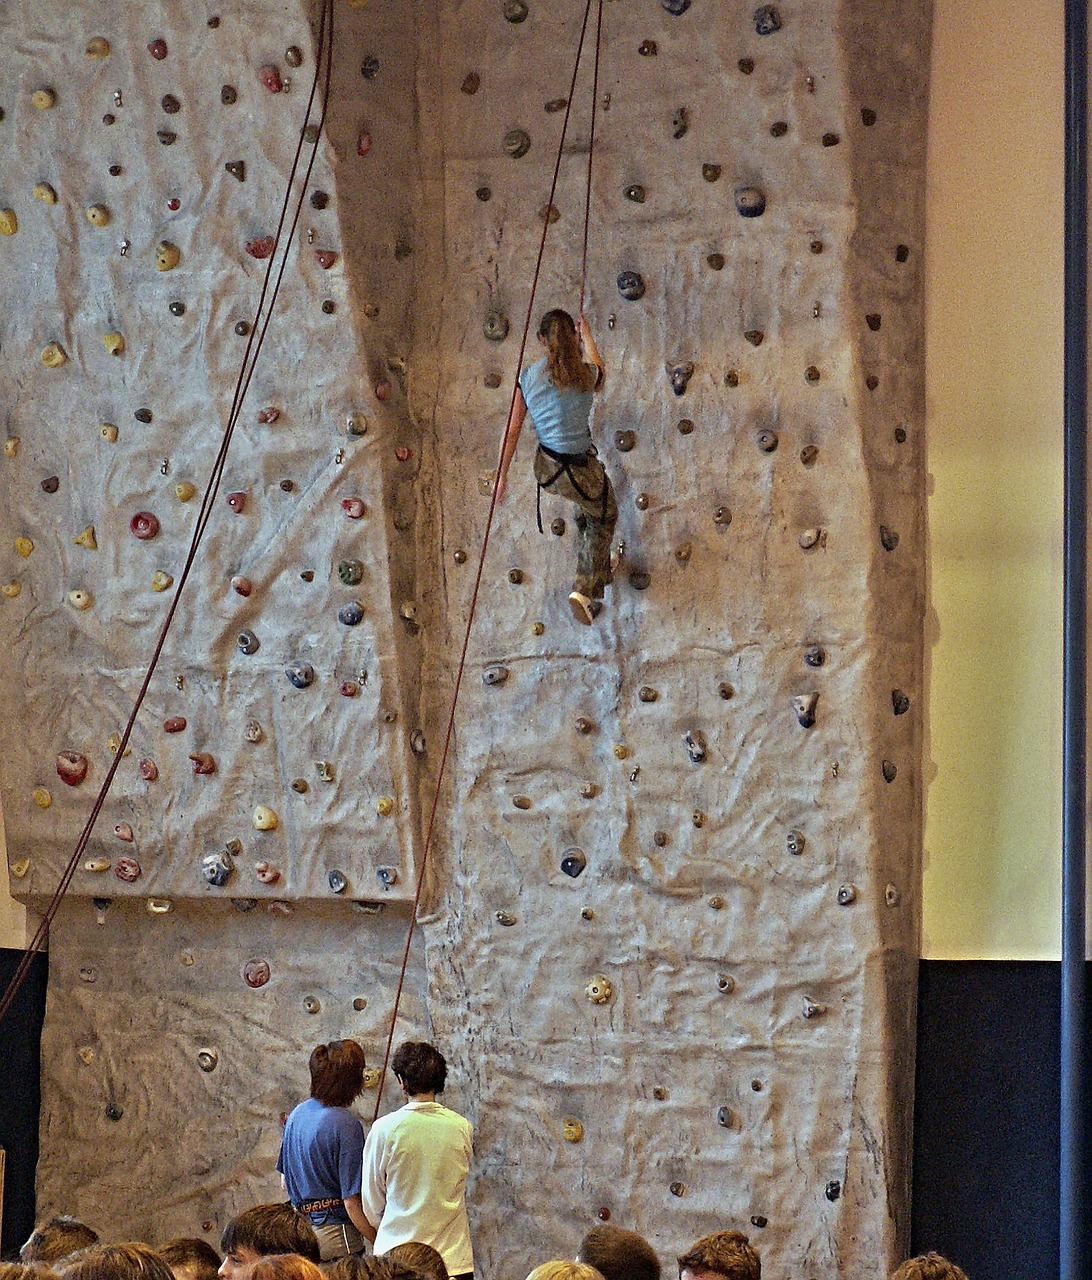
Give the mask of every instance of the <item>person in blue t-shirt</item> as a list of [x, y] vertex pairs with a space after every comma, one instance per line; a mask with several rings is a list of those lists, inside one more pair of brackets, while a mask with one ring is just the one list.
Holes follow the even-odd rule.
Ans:
[[576, 579], [568, 600], [576, 620], [589, 626], [601, 610], [604, 587], [611, 582], [611, 542], [617, 517], [617, 507], [612, 485], [594, 450], [589, 425], [593, 396], [604, 385], [604, 366], [584, 314], [575, 323], [569, 312], [553, 308], [542, 317], [537, 333], [547, 355], [522, 371], [502, 445], [497, 477], [497, 502], [504, 498], [509, 468], [526, 415], [529, 411], [539, 443], [533, 467], [540, 497], [543, 488], [577, 504], [576, 524], [579, 532]]
[[374, 1241], [375, 1232], [362, 1211], [361, 1190], [364, 1137], [362, 1122], [347, 1108], [363, 1091], [365, 1059], [362, 1047], [351, 1038], [318, 1045], [310, 1055], [311, 1097], [293, 1109], [286, 1121], [277, 1166], [283, 1186], [294, 1207], [309, 1220], [318, 1239], [322, 1261], [362, 1253], [366, 1241]]

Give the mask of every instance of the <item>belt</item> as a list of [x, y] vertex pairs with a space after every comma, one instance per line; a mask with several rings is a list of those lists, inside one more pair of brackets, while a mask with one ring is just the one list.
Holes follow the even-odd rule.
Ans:
[[328, 1197], [319, 1199], [308, 1200], [295, 1204], [294, 1208], [300, 1213], [305, 1215], [315, 1212], [326, 1211], [343, 1206], [344, 1200], [339, 1197]]
[[592, 446], [589, 443], [589, 448], [582, 452], [578, 453], [563, 453], [552, 449], [540, 442], [539, 446], [546, 455], [557, 462], [573, 464], [585, 461], [591, 451]]

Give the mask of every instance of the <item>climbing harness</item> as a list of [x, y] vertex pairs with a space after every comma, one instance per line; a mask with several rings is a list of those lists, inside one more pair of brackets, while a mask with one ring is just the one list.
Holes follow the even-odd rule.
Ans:
[[544, 533], [541, 511], [541, 492], [551, 487], [563, 474], [567, 476], [574, 489], [584, 502], [591, 504], [597, 502], [601, 504], [600, 520], [606, 519], [609, 483], [604, 470], [602, 476], [603, 481], [600, 494], [593, 496], [586, 493], [573, 474], [573, 467], [582, 465], [597, 457], [597, 452], [594, 445], [590, 446], [589, 450], [580, 454], [566, 454], [557, 452], [540, 443], [538, 447], [548, 457], [559, 464], [558, 469], [545, 481], [536, 480], [536, 515], [538, 531]]
[[[289, 246], [293, 243], [324, 126], [332, 74], [334, 0], [322, 0], [315, 69], [294, 157], [260, 294], [235, 386], [229, 415], [205, 490], [184, 565], [135, 700], [111, 762], [65, 870], [0, 1001], [0, 1023], [8, 1013], [31, 968], [35, 954], [44, 946], [52, 923], [86, 848], [127, 748], [138, 715], [152, 680], [211, 517], [236, 425], [262, 349], [287, 266]], [[322, 102], [313, 141], [308, 143], [307, 123], [322, 78]], [[306, 144], [310, 149], [293, 209], [293, 194]]]

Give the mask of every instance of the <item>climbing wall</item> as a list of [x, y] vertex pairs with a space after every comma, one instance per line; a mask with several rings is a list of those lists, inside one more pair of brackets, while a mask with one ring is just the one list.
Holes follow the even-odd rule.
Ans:
[[[555, 197], [549, 198], [584, 6], [521, 0], [402, 4], [338, 0], [327, 116], [307, 98], [319, 57], [321, 8], [252, 2], [206, 7], [169, 1], [133, 8], [48, 4], [0, 16], [1, 231], [6, 447], [0, 471], [3, 799], [13, 885], [40, 908], [74, 848], [177, 587], [242, 360], [264, 329], [258, 304], [268, 262], [287, 264], [199, 555], [129, 746], [52, 935], [39, 1208], [77, 1210], [112, 1235], [216, 1234], [239, 1206], [274, 1194], [278, 1119], [305, 1090], [305, 1056], [315, 1041], [351, 1033], [380, 1058], [414, 889], [425, 882], [400, 1034], [434, 1034], [454, 1063], [450, 1099], [478, 1128], [472, 1215], [482, 1275], [521, 1274], [605, 1218], [647, 1233], [667, 1261], [709, 1229], [743, 1227], [773, 1275], [881, 1277], [906, 1240], [918, 868], [922, 580], [922, 202], [929, 6], [888, 14], [880, 3], [759, 6], [726, 0], [608, 0], [604, 7], [585, 305], [609, 371], [592, 427], [619, 498], [621, 562], [597, 626], [578, 629], [564, 607], [575, 554], [573, 512], [547, 495], [539, 538], [526, 437], [495, 517], [429, 862], [424, 841], [541, 231], [550, 226], [534, 312], [578, 302], [595, 5]], [[302, 130], [319, 136], [298, 226], [271, 246]]]

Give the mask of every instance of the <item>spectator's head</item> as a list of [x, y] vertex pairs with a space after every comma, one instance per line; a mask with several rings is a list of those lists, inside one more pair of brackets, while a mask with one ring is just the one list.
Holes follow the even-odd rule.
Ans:
[[41, 1263], [0, 1262], [0, 1280], [56, 1280], [56, 1274], [48, 1265]]
[[537, 1266], [529, 1274], [526, 1280], [603, 1280], [601, 1274], [594, 1268], [582, 1262], [565, 1260], [551, 1260]]
[[389, 1250], [385, 1256], [388, 1260], [399, 1264], [416, 1272], [426, 1280], [449, 1280], [449, 1274], [441, 1254], [430, 1245], [415, 1241], [401, 1244]]
[[969, 1280], [962, 1269], [935, 1252], [930, 1252], [906, 1261], [893, 1272], [889, 1280]]
[[245, 1211], [229, 1221], [221, 1237], [221, 1248], [225, 1256], [217, 1274], [225, 1280], [248, 1280], [253, 1266], [262, 1256], [295, 1253], [317, 1264], [320, 1260], [319, 1245], [311, 1224], [288, 1203], [258, 1205]]
[[412, 1095], [427, 1093], [440, 1094], [446, 1085], [447, 1065], [443, 1055], [429, 1043], [406, 1041], [398, 1047], [391, 1060], [391, 1068], [407, 1094]]
[[352, 1255], [340, 1258], [325, 1268], [324, 1280], [425, 1280], [423, 1274], [394, 1258], [391, 1254], [381, 1256], [367, 1255]]
[[296, 1254], [276, 1254], [263, 1257], [251, 1269], [251, 1280], [326, 1280], [324, 1272], [316, 1263]]
[[38, 1224], [20, 1251], [20, 1261], [27, 1264], [37, 1262], [49, 1265], [77, 1251], [98, 1244], [98, 1233], [76, 1218], [66, 1215], [59, 1215]]
[[661, 1269], [657, 1254], [647, 1240], [638, 1233], [607, 1224], [595, 1227], [585, 1235], [577, 1252], [577, 1261], [588, 1264], [597, 1270], [608, 1280], [660, 1280]]
[[132, 1242], [113, 1245], [98, 1245], [84, 1249], [66, 1258], [55, 1267], [56, 1273], [65, 1280], [173, 1280], [172, 1272], [166, 1262], [145, 1243]]
[[170, 1267], [176, 1280], [216, 1280], [221, 1259], [218, 1253], [204, 1240], [197, 1238], [176, 1238], [160, 1246], [157, 1251]]
[[761, 1280], [761, 1265], [757, 1251], [750, 1244], [747, 1237], [738, 1231], [729, 1230], [712, 1233], [700, 1239], [683, 1255], [678, 1258], [680, 1280]]
[[318, 1045], [310, 1055], [311, 1095], [326, 1106], [348, 1107], [360, 1094], [364, 1088], [365, 1055], [360, 1045], [351, 1038]]

